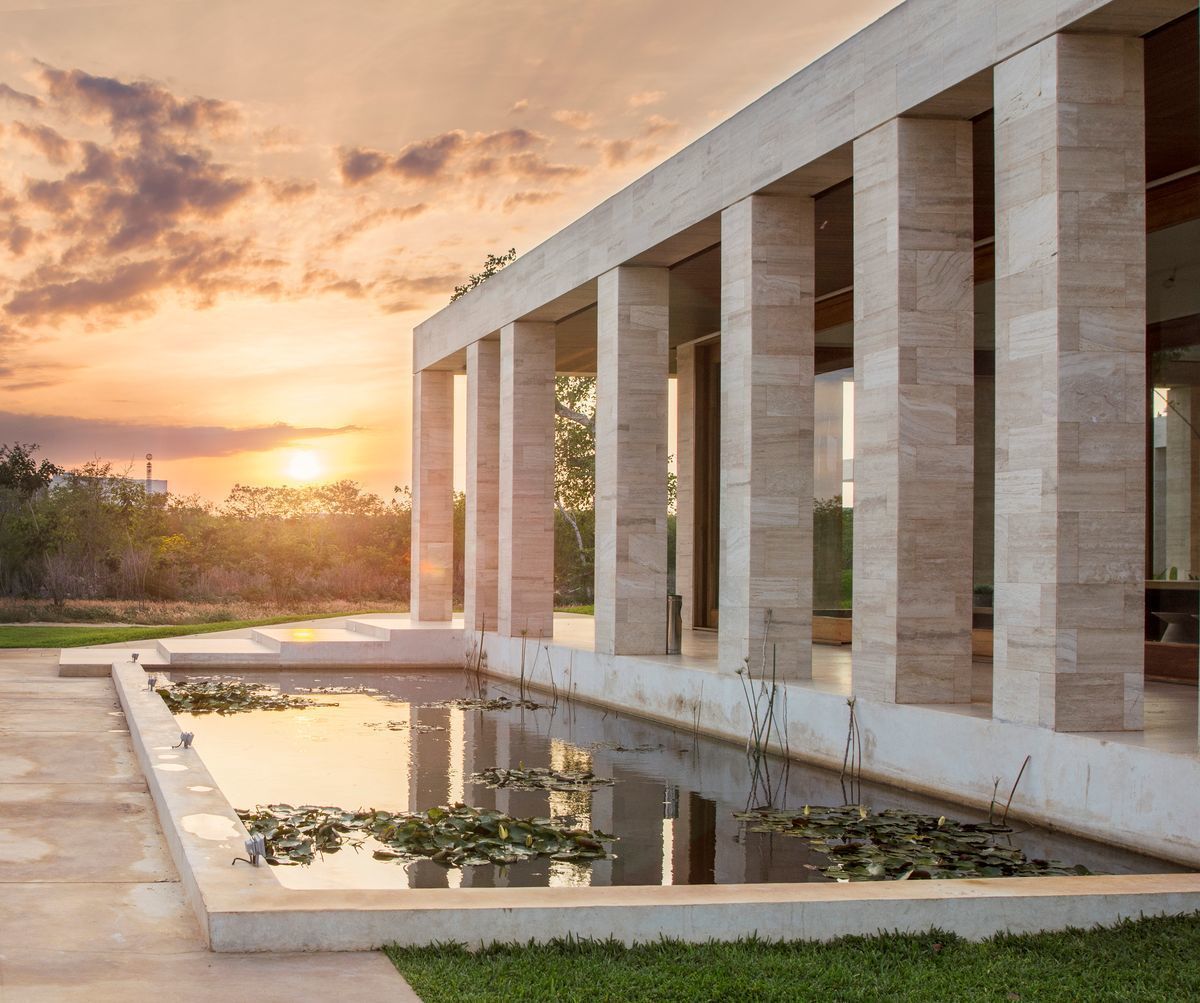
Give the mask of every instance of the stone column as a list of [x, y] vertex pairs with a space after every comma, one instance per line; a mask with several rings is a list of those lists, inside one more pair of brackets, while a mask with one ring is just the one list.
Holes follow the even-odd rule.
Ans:
[[757, 672], [769, 613], [766, 650], [768, 673], [775, 649], [779, 678], [811, 678], [814, 319], [814, 232], [812, 199], [804, 197], [750, 196], [722, 211], [721, 254], [721, 515], [719, 654], [723, 670], [734, 670], [748, 656]]
[[501, 330], [500, 371], [500, 433], [498, 600], [498, 630], [505, 636], [552, 637], [553, 631], [554, 566], [554, 490], [555, 324], [535, 322], [515, 322]]
[[465, 563], [464, 602], [464, 624], [468, 630], [495, 629], [498, 619], [497, 579], [498, 570], [499, 478], [500, 342], [495, 340], [481, 340], [467, 347]]
[[413, 440], [412, 471], [413, 483], [410, 570], [411, 577], [410, 604], [413, 619], [420, 621], [447, 621], [451, 619], [453, 578], [453, 372], [424, 370], [413, 374]]
[[996, 206], [996, 539], [994, 711], [995, 717], [1068, 732], [1142, 728], [1145, 481], [1145, 210], [1143, 66], [1140, 39], [1056, 34], [998, 65], [995, 70]]
[[599, 276], [598, 294], [597, 357], [595, 579], [595, 651], [605, 654], [657, 654], [665, 649], [665, 602], [667, 578], [667, 491], [668, 305], [669, 271], [662, 267], [619, 267]]
[[971, 127], [969, 122], [896, 118], [860, 137], [854, 144], [855, 504], [854, 509], [853, 679], [855, 693], [869, 699], [905, 703], [970, 702], [971, 654], [974, 401], [973, 374], [974, 345]]
[[676, 407], [677, 413], [675, 589], [682, 598], [682, 621], [685, 629], [693, 629], [695, 526], [695, 468], [694, 445], [695, 423], [695, 345], [685, 344], [676, 348]]

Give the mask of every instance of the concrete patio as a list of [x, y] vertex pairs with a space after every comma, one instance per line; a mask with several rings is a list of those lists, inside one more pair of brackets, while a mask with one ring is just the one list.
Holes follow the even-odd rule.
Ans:
[[14, 651], [0, 653], [0, 907], [0, 997], [7, 1003], [159, 999], [201, 1002], [217, 998], [289, 1001], [346, 994], [401, 1000], [418, 999], [382, 953], [214, 955], [207, 950], [166, 845], [110, 679], [58, 679], [58, 651]]

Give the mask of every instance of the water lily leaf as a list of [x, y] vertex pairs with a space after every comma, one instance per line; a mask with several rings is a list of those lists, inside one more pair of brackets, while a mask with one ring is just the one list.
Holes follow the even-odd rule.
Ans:
[[368, 837], [383, 846], [374, 850], [373, 857], [382, 861], [423, 856], [445, 866], [475, 866], [485, 863], [507, 864], [540, 856], [581, 861], [606, 858], [605, 845], [617, 837], [597, 831], [573, 828], [564, 822], [541, 818], [514, 818], [491, 809], [483, 810], [459, 804], [411, 814], [369, 811], [349, 812], [341, 808], [309, 806], [297, 808], [276, 804], [237, 813], [250, 831], [268, 838], [268, 855], [279, 865], [311, 864], [318, 855], [335, 852], [346, 846], [359, 847]]
[[862, 804], [827, 807], [806, 805], [801, 810], [763, 810], [735, 813], [751, 831], [776, 832], [804, 840], [810, 848], [830, 858], [830, 863], [819, 869], [833, 880], [911, 880], [935, 877], [982, 877], [1073, 874], [1091, 873], [1081, 865], [1071, 867], [1061, 862], [1026, 858], [1018, 848], [997, 843], [995, 838], [1012, 830], [989, 823], [962, 823], [944, 816], [932, 816], [896, 808], [875, 813]]
[[157, 691], [173, 714], [184, 713], [199, 715], [214, 713], [224, 716], [260, 710], [280, 711], [297, 708], [328, 706], [337, 706], [336, 703], [283, 694], [277, 687], [240, 680], [191, 679], [178, 681]]

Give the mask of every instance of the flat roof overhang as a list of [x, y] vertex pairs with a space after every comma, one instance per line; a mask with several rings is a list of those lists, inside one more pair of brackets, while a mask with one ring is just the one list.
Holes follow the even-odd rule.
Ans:
[[563, 322], [559, 362], [568, 364], [585, 331], [594, 342], [594, 320], [588, 328], [588, 310], [594, 311], [597, 276], [619, 265], [675, 266], [719, 242], [720, 210], [754, 193], [816, 194], [850, 177], [852, 140], [900, 114], [970, 118], [992, 107], [992, 66], [1058, 31], [1141, 35], [1194, 9], [1196, 0], [907, 0], [530, 251], [488, 281], [415, 327], [413, 342], [413, 369], [463, 369], [466, 347], [518, 319]]

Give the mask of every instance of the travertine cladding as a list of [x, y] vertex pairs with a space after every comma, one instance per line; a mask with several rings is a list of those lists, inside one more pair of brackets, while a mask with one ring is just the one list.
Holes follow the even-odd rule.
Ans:
[[667, 422], [669, 359], [668, 332], [669, 272], [667, 268], [621, 267], [600, 275], [598, 287], [597, 352], [595, 586], [595, 650], [607, 654], [651, 654], [665, 650], [665, 599], [667, 587]]
[[998, 65], [995, 72], [997, 335], [996, 357], [996, 547], [994, 713], [998, 718], [1071, 732], [1142, 728], [1144, 524], [1145, 516], [1145, 201], [1142, 43], [1138, 39], [1058, 34]]
[[501, 635], [516, 636], [525, 632], [533, 638], [552, 635], [554, 580], [554, 487], [555, 325], [547, 323], [519, 322], [502, 327], [500, 362], [500, 430], [498, 628]]
[[694, 587], [695, 482], [694, 436], [695, 432], [695, 345], [685, 344], [676, 348], [676, 400], [677, 422], [676, 449], [676, 515], [675, 590], [682, 598], [682, 620], [685, 630], [694, 627], [693, 611]]
[[974, 342], [971, 127], [969, 121], [900, 119], [865, 134], [854, 145], [854, 342], [855, 346], [854, 689], [861, 697], [905, 703], [970, 702], [974, 405], [973, 362]]
[[412, 507], [410, 602], [414, 619], [426, 621], [447, 621], [451, 619], [453, 574], [453, 373], [427, 370], [415, 373], [413, 379], [413, 406]]
[[766, 656], [769, 673], [774, 650], [779, 678], [811, 677], [814, 326], [814, 227], [812, 199], [805, 197], [753, 196], [732, 205], [722, 213], [721, 250], [721, 540], [719, 586], [720, 617], [719, 648], [722, 665], [731, 671], [749, 656], [758, 670], [769, 609]]
[[[1196, 0], [907, 0], [537, 247], [478, 288], [419, 325], [415, 339], [416, 369], [435, 364], [515, 318], [522, 318], [612, 268], [628, 262], [737, 201], [842, 148], [867, 131], [929, 103], [934, 114], [972, 116], [987, 109], [986, 76], [993, 65], [1058, 31], [1118, 31], [1134, 37], [1195, 9]], [[814, 194], [848, 176], [847, 169], [831, 172], [823, 165], [799, 182], [798, 194]]]
[[467, 350], [466, 423], [466, 475], [464, 621], [468, 630], [495, 629], [498, 611], [499, 455], [500, 345], [498, 339], [475, 342]]

